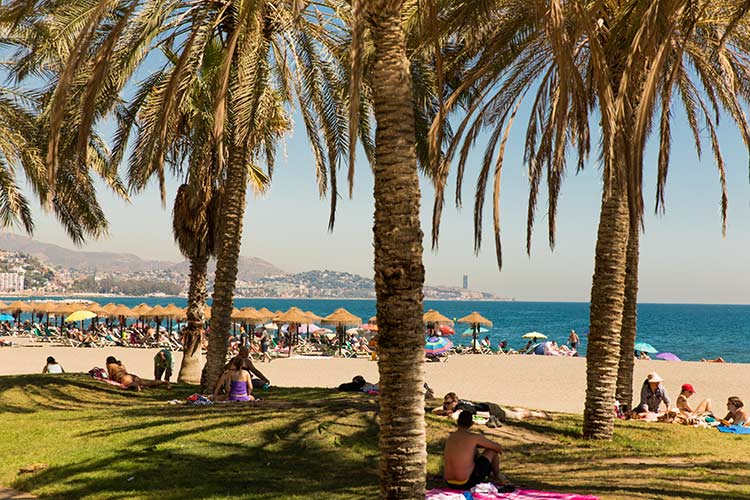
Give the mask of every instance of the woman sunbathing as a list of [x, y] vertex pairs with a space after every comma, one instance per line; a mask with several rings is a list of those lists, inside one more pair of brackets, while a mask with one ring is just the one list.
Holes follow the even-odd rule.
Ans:
[[677, 412], [673, 421], [675, 423], [679, 423], [687, 425], [699, 425], [708, 416], [712, 416], [711, 409], [711, 399], [703, 399], [694, 410], [690, 405], [688, 399], [696, 392], [691, 384], [683, 384], [681, 388], [681, 392], [676, 401]]
[[720, 423], [724, 425], [737, 425], [746, 427], [750, 427], [750, 414], [739, 397], [733, 396], [728, 399], [727, 405], [728, 413], [724, 418], [720, 420]]
[[110, 379], [120, 383], [125, 388], [139, 391], [144, 387], [153, 387], [166, 384], [168, 389], [171, 387], [169, 383], [164, 381], [153, 381], [145, 380], [133, 374], [129, 374], [123, 364], [113, 356], [109, 356], [106, 360], [106, 367], [109, 380]]

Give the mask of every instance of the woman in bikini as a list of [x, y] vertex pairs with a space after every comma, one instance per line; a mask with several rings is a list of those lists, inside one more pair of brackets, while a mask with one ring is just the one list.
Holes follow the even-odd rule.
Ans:
[[129, 374], [123, 364], [113, 356], [109, 356], [106, 360], [106, 366], [108, 378], [122, 384], [124, 388], [140, 391], [144, 387], [152, 387], [166, 384], [168, 389], [170, 388], [170, 383], [163, 381], [151, 381], [142, 379], [135, 375]]
[[703, 399], [694, 410], [690, 405], [688, 399], [696, 392], [691, 384], [683, 384], [681, 388], [681, 392], [676, 401], [677, 413], [674, 420], [675, 423], [681, 423], [687, 425], [697, 425], [706, 417], [712, 415], [711, 410], [711, 399]]
[[734, 396], [729, 398], [727, 404], [728, 414], [722, 419], [719, 421], [724, 425], [737, 425], [746, 427], [750, 427], [750, 414], [739, 397]]

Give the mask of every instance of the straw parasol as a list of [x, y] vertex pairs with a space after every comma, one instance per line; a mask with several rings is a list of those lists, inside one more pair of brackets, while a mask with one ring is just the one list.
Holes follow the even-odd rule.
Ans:
[[32, 310], [30, 305], [28, 303], [21, 301], [15, 301], [8, 305], [7, 308], [9, 310], [15, 312], [15, 311], [28, 312]]
[[449, 318], [440, 313], [434, 309], [430, 309], [430, 310], [423, 314], [423, 323], [436, 323], [453, 325], [454, 322]]
[[[306, 313], [297, 307], [292, 307], [287, 311], [274, 316], [273, 321], [279, 323], [287, 323], [297, 325], [311, 321]], [[292, 343], [296, 343], [296, 338], [290, 338], [289, 349], [288, 353], [290, 358], [292, 350]], [[298, 335], [297, 331], [294, 335]]]
[[362, 321], [360, 317], [355, 316], [344, 308], [339, 308], [331, 314], [322, 319], [323, 323], [336, 325], [337, 331], [339, 334], [339, 354], [340, 356], [343, 342], [344, 327], [350, 325], [359, 325]]
[[479, 329], [480, 325], [483, 325], [491, 327], [493, 322], [485, 318], [475, 311], [468, 315], [458, 320], [459, 323], [468, 324], [472, 325], [473, 331], [473, 343], [472, 348], [475, 353], [476, 351], [476, 347], [477, 333]]
[[1, 301], [0, 302], [0, 311], [2, 310], [6, 310], [8, 306], [7, 304]]
[[137, 317], [137, 313], [131, 309], [124, 305], [119, 304], [109, 310], [111, 315], [117, 317], [123, 316], [124, 317]]
[[369, 325], [370, 324], [376, 325], [377, 323], [377, 316], [372, 316], [368, 321]]
[[147, 313], [151, 311], [152, 307], [147, 304], [143, 303], [140, 304], [131, 309], [133, 313], [137, 314], [138, 317], [144, 316]]
[[262, 308], [258, 310], [258, 312], [266, 317], [270, 318], [269, 319], [273, 317], [274, 313], [267, 308], [265, 307]]
[[93, 303], [89, 305], [84, 309], [95, 314], [101, 317], [108, 317], [110, 312], [98, 303]]
[[320, 316], [316, 314], [311, 311], [306, 311], [306, 313], [309, 319], [309, 321], [313, 322], [317, 322], [322, 320], [323, 318]]

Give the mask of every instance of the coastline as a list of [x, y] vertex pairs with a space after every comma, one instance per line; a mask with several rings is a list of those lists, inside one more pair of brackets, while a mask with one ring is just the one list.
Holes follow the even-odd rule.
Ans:
[[[451, 390], [463, 398], [479, 401], [493, 401], [503, 405], [542, 409], [548, 411], [581, 414], [583, 410], [586, 385], [586, 358], [519, 355], [454, 355], [444, 363], [424, 363], [425, 378], [438, 399]], [[666, 380], [665, 385], [674, 402], [682, 383], [692, 383], [697, 391], [692, 403], [696, 404], [706, 397], [711, 398], [718, 413], [722, 413], [724, 403], [730, 395], [750, 400], [750, 391], [745, 382], [750, 374], [750, 364], [729, 363], [674, 362], [635, 360], [634, 394], [637, 399], [643, 381], [649, 372], [656, 371]], [[86, 372], [95, 366], [103, 366], [106, 356], [113, 355], [122, 360], [130, 372], [146, 378], [152, 378], [154, 355], [159, 349], [114, 348], [78, 348], [43, 345], [0, 348], [0, 376], [40, 373], [47, 356], [54, 356], [68, 372]], [[285, 387], [321, 387], [334, 388], [360, 374], [373, 383], [378, 379], [378, 363], [363, 359], [293, 357], [276, 359], [270, 363], [256, 363], [256, 367], [270, 379], [273, 385]], [[175, 372], [179, 368], [182, 352], [175, 352]]]

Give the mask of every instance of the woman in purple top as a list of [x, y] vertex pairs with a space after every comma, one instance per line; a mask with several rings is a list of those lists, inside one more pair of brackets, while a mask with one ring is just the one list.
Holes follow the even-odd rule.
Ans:
[[232, 360], [230, 367], [225, 380], [225, 388], [229, 401], [251, 401], [255, 398], [251, 395], [252, 389], [252, 384], [249, 372], [243, 369], [243, 360], [238, 357]]

